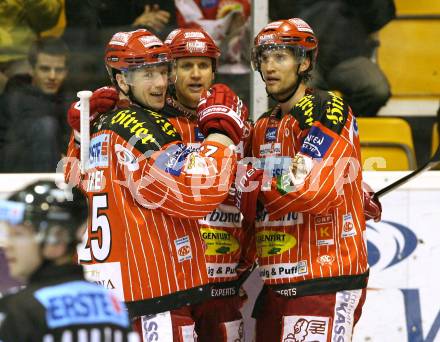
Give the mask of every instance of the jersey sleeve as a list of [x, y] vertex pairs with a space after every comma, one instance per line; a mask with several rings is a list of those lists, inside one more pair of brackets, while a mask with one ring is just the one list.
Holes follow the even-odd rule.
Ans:
[[75, 133], [72, 131], [69, 142], [66, 155], [63, 159], [63, 170], [65, 182], [70, 185], [75, 186], [79, 184], [81, 179], [80, 162], [80, 150], [79, 146], [75, 140]]
[[[133, 162], [129, 163], [119, 155], [118, 160], [118, 168], [127, 175], [126, 179], [132, 195], [141, 206], [151, 209], [158, 209], [171, 216], [186, 218], [202, 218], [216, 208], [227, 196], [236, 167], [236, 157], [233, 149], [214, 142], [203, 142], [198, 150], [179, 141], [167, 144], [158, 151], [153, 152], [150, 156], [141, 153], [132, 148]], [[122, 146], [127, 153], [130, 146]]]
[[342, 102], [342, 99], [335, 97], [338, 102], [330, 101], [328, 107], [324, 109], [321, 117], [313, 123], [303, 139], [300, 151], [295, 155], [287, 172], [271, 179], [270, 188], [261, 193], [271, 219], [276, 219], [291, 211], [319, 214], [331, 208], [342, 204], [344, 193], [343, 188], [347, 183], [354, 182], [361, 172], [359, 158], [353, 138], [353, 127], [355, 120], [348, 105]]

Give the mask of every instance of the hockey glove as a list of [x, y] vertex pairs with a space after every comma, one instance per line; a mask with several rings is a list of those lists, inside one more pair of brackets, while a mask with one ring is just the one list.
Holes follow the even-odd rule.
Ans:
[[252, 223], [255, 219], [257, 208], [257, 204], [258, 196], [260, 192], [263, 179], [264, 170], [248, 166], [246, 172], [244, 173], [239, 171], [245, 165], [240, 165], [238, 169], [237, 176], [235, 184], [236, 189], [235, 196], [235, 205], [240, 211], [243, 215], [244, 219]]
[[[112, 87], [101, 87], [93, 92], [93, 94], [90, 99], [90, 123], [99, 115], [107, 112], [114, 108], [119, 99], [118, 93], [116, 89]], [[80, 102], [79, 101], [72, 103], [68, 111], [67, 120], [71, 128], [79, 132], [80, 130], [80, 110], [79, 106]]]
[[372, 219], [376, 222], [379, 222], [381, 219], [382, 210], [382, 206], [379, 200], [375, 195], [374, 191], [366, 182], [362, 182], [363, 194], [364, 204], [363, 206], [365, 218], [366, 221]]
[[245, 127], [243, 121], [247, 120], [248, 112], [246, 107], [239, 98], [230, 88], [223, 84], [215, 84], [208, 90], [203, 92], [197, 108], [198, 121], [198, 125], [201, 132], [205, 137], [212, 133], [219, 132], [229, 137], [237, 145], [243, 137]]

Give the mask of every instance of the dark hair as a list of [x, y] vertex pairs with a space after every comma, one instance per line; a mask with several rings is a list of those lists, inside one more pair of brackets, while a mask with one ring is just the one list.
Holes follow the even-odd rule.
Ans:
[[35, 67], [37, 59], [38, 54], [43, 53], [50, 55], [65, 56], [66, 58], [66, 66], [68, 61], [69, 55], [69, 50], [67, 46], [64, 41], [58, 38], [50, 37], [44, 37], [46, 38], [41, 38], [35, 41], [31, 46], [28, 55], [28, 59], [32, 67]]

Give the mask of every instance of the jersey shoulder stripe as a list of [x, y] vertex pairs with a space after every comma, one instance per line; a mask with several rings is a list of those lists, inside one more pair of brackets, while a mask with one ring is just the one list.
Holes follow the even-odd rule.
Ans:
[[304, 130], [309, 128], [317, 121], [321, 122], [323, 125], [339, 135], [346, 123], [349, 112], [349, 105], [340, 97], [331, 92], [326, 91], [314, 90], [313, 93], [308, 94], [299, 100], [290, 113], [299, 123], [301, 129]]
[[162, 146], [175, 141], [180, 141], [181, 138], [179, 134], [163, 114], [146, 109], [132, 106], [127, 108], [116, 110], [103, 115], [94, 123], [91, 129], [91, 134], [97, 133], [103, 130], [109, 130], [114, 132], [132, 145], [142, 153], [149, 151], [156, 151], [160, 150]]

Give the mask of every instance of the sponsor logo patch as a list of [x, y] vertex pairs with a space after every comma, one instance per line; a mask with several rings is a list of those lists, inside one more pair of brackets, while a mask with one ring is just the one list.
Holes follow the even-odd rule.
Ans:
[[121, 306], [119, 301], [110, 293], [98, 286], [84, 281], [73, 281], [58, 285], [46, 287], [38, 290], [34, 293], [35, 298], [46, 308], [46, 321], [49, 328], [53, 329], [72, 325], [87, 324], [91, 322], [95, 324], [115, 324], [122, 327], [129, 327], [128, 314]]
[[142, 341], [154, 341], [173, 342], [173, 331], [172, 326], [171, 315], [170, 311], [166, 311], [161, 313], [141, 316], [142, 336]]
[[205, 137], [204, 136], [200, 131], [201, 130], [197, 127], [195, 127], [195, 132], [194, 130], [195, 136], [195, 140], [198, 141], [203, 141]]
[[192, 259], [192, 251], [190, 241], [188, 236], [184, 236], [184, 237], [174, 240], [174, 242], [177, 254], [178, 262], [183, 262], [183, 261]]
[[262, 211], [258, 212], [256, 217], [255, 224], [256, 227], [282, 227], [291, 226], [297, 224], [303, 224], [303, 214], [301, 213], [291, 212], [276, 220], [269, 220], [269, 216], [267, 210], [263, 209]]
[[265, 137], [265, 141], [268, 142], [275, 141], [276, 139], [277, 131], [277, 127], [268, 127], [266, 130]]
[[262, 231], [257, 232], [256, 237], [257, 254], [261, 257], [267, 257], [281, 254], [296, 246], [297, 242], [296, 238], [292, 235], [285, 232], [279, 231], [262, 230]]
[[270, 279], [290, 278], [294, 277], [303, 276], [308, 274], [307, 260], [302, 260], [295, 263], [288, 263], [269, 265], [264, 265], [259, 267], [260, 276], [263, 280]]
[[83, 264], [85, 278], [89, 281], [102, 286], [113, 293], [119, 300], [124, 301], [124, 297], [122, 279], [121, 267], [119, 262], [108, 262], [104, 263], [88, 264]]
[[334, 244], [334, 237], [333, 239], [334, 231], [334, 227], [333, 216], [330, 214], [326, 215], [319, 215], [315, 216], [314, 221], [316, 229], [317, 237], [317, 246], [326, 246]]
[[185, 38], [193, 38], [197, 39], [197, 38], [201, 39], [205, 38], [205, 35], [201, 32], [195, 31], [191, 31], [189, 32], [185, 32], [184, 35]]
[[288, 20], [295, 25], [297, 27], [298, 31], [307, 32], [312, 33], [313, 35], [313, 31], [311, 28], [306, 22], [301, 19], [297, 18], [293, 18]]
[[108, 167], [109, 163], [109, 134], [100, 134], [100, 135], [93, 137], [90, 142], [89, 153], [89, 167], [91, 168], [104, 167], [102, 168]]
[[162, 46], [163, 44], [161, 40], [155, 36], [143, 36], [139, 38], [139, 40], [145, 48], [148, 48], [152, 46]]
[[235, 237], [230, 233], [224, 230], [216, 229], [208, 227], [202, 227], [200, 230], [201, 236], [206, 246], [205, 255], [223, 255], [227, 254], [232, 253], [239, 249], [239, 244]]
[[212, 278], [219, 277], [234, 277], [237, 275], [236, 272], [237, 263], [207, 263], [207, 269], [208, 277]]
[[302, 153], [311, 157], [312, 158], [317, 158], [319, 159], [324, 157], [327, 151], [332, 143], [334, 139], [329, 135], [323, 132], [319, 127], [313, 126], [310, 130], [306, 137], [304, 138], [301, 150]]
[[344, 238], [354, 236], [356, 235], [356, 231], [354, 223], [352, 217], [351, 213], [349, 213], [344, 215], [343, 216], [343, 223], [341, 236]]
[[281, 341], [286, 342], [303, 342], [307, 341], [320, 342], [326, 342], [329, 332], [329, 328], [330, 318], [321, 316], [283, 316], [282, 326], [282, 337]]

